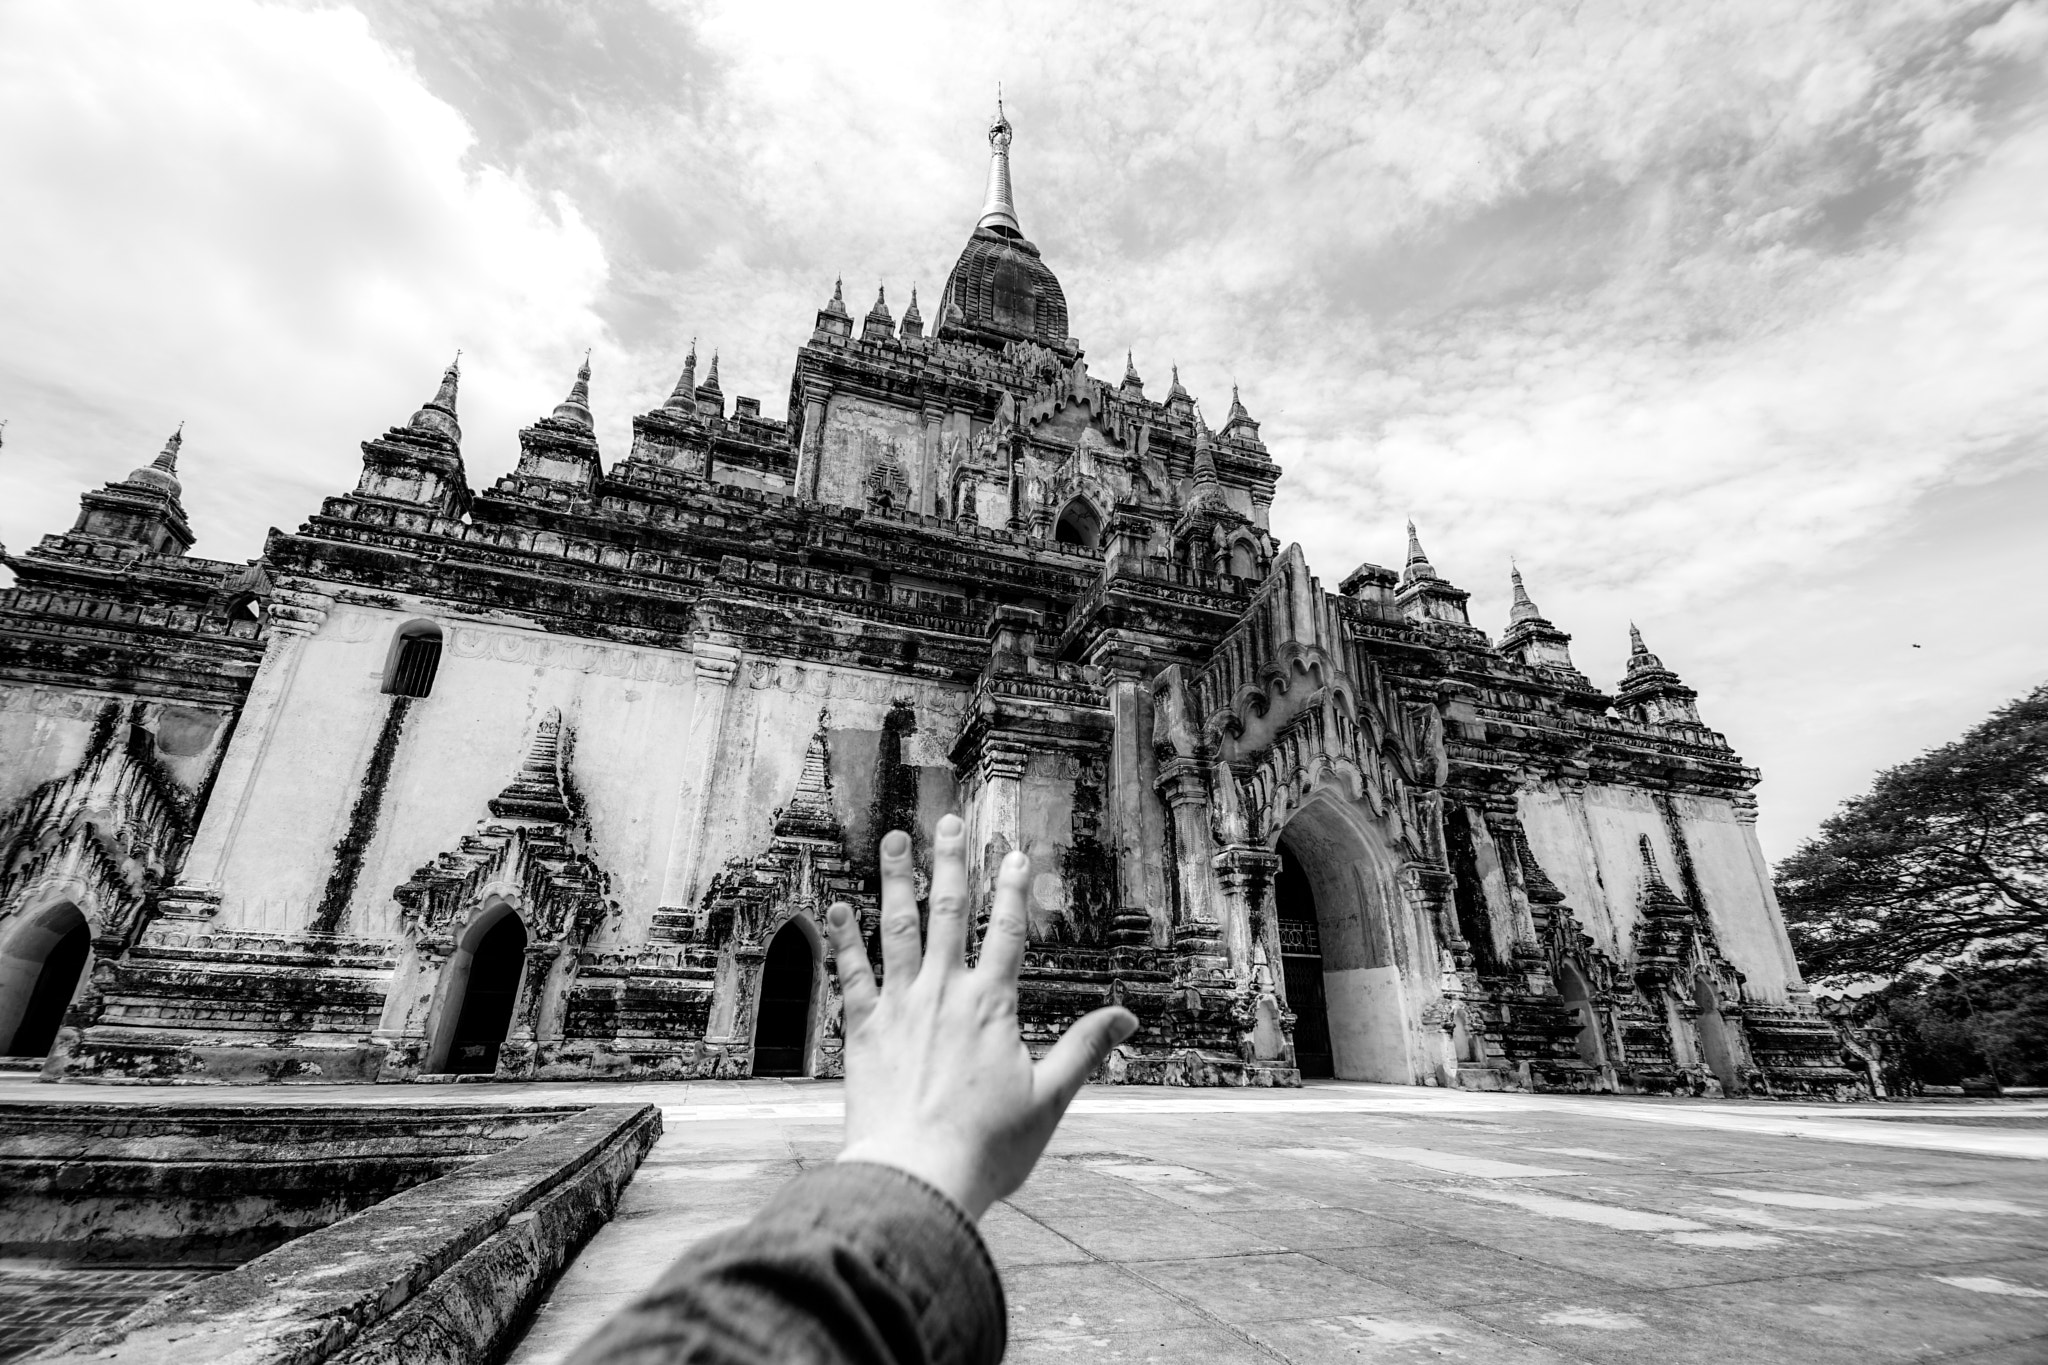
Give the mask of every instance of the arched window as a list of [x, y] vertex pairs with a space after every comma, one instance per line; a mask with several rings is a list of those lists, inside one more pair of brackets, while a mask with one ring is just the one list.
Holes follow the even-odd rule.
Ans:
[[1101, 522], [1091, 505], [1084, 498], [1076, 497], [1063, 510], [1056, 525], [1054, 539], [1056, 543], [1081, 546], [1090, 549], [1098, 548], [1101, 540]]
[[1244, 540], [1237, 540], [1232, 543], [1229, 560], [1231, 573], [1238, 578], [1252, 578], [1257, 576], [1257, 562], [1252, 546]]
[[385, 694], [419, 698], [427, 697], [432, 691], [442, 650], [442, 634], [438, 626], [426, 621], [412, 621], [401, 627], [394, 639], [387, 663], [382, 690]]

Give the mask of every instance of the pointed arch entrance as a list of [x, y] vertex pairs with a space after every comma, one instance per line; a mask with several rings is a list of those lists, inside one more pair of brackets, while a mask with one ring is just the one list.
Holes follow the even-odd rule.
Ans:
[[439, 1041], [428, 1070], [456, 1074], [494, 1074], [499, 1052], [509, 1030], [523, 977], [528, 936], [519, 915], [499, 901], [475, 921], [448, 965], [448, 983], [443, 1006]]
[[793, 919], [784, 925], [770, 944], [763, 966], [755, 1026], [753, 1075], [760, 1076], [801, 1076], [807, 1074], [807, 1059], [816, 971], [816, 953], [811, 937], [804, 932], [799, 920]]
[[1397, 958], [1395, 924], [1400, 903], [1397, 860], [1368, 810], [1331, 788], [1305, 802], [1286, 821], [1275, 846], [1282, 859], [1281, 880], [1292, 865], [1298, 876], [1288, 890], [1276, 879], [1276, 910], [1282, 934], [1301, 934], [1286, 927], [1290, 916], [1311, 915], [1315, 926], [1315, 962], [1296, 967], [1282, 945], [1289, 1004], [1297, 1013], [1296, 1057], [1314, 1059], [1302, 1046], [1316, 1040], [1301, 1031], [1294, 987], [1296, 972], [1319, 972], [1330, 1069], [1336, 1078], [1414, 1084], [1416, 1079], [1405, 993]]
[[91, 929], [83, 914], [73, 905], [63, 901], [17, 925], [0, 952], [0, 1055], [37, 1057], [46, 1055], [54, 1044], [68, 1009], [86, 976], [91, 957]]

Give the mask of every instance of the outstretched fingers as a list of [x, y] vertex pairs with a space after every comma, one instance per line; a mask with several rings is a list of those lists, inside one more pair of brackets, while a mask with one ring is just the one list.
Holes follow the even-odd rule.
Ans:
[[1022, 851], [1011, 851], [1005, 858], [999, 870], [989, 921], [983, 937], [977, 973], [1013, 992], [1026, 943], [1026, 919], [1025, 894], [1030, 875], [1030, 860]]
[[849, 1031], [858, 1027], [872, 1009], [878, 997], [878, 988], [867, 955], [856, 912], [845, 902], [837, 902], [828, 908], [827, 927], [834, 954], [834, 963], [841, 990], [845, 1025]]
[[964, 823], [957, 815], [943, 816], [935, 827], [930, 894], [930, 913], [926, 949], [929, 962], [952, 968], [964, 963], [968, 907]]
[[898, 829], [885, 835], [880, 844], [882, 957], [885, 982], [897, 988], [907, 986], [918, 974], [922, 955], [920, 926], [910, 837]]
[[1122, 1006], [1107, 1006], [1089, 1013], [1072, 1025], [1034, 1068], [1034, 1098], [1040, 1105], [1050, 1105], [1052, 1121], [1056, 1122], [1090, 1074], [1107, 1058], [1111, 1050], [1134, 1034], [1140, 1025], [1136, 1016]]

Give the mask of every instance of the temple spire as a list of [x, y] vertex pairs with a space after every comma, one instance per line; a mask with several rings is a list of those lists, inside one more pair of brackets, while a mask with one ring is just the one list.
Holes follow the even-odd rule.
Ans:
[[707, 377], [702, 389], [715, 394], [722, 393], [719, 377], [719, 353], [714, 350]]
[[863, 340], [894, 336], [894, 322], [886, 303], [885, 286], [878, 284], [877, 299], [864, 318], [862, 336]]
[[795, 789], [789, 801], [774, 813], [773, 834], [780, 838], [802, 838], [836, 840], [842, 836], [842, 830], [834, 809], [834, 792], [831, 777], [827, 713], [821, 710], [817, 728], [808, 745]]
[[414, 414], [409, 424], [411, 429], [442, 436], [459, 445], [461, 437], [456, 411], [459, 376], [460, 350], [445, 371], [435, 396]]
[[1408, 546], [1403, 580], [1404, 584], [1421, 579], [1435, 579], [1439, 576], [1420, 545], [1418, 532], [1415, 524], [1411, 518], [1407, 523]]
[[573, 818], [567, 795], [562, 756], [562, 717], [558, 708], [550, 708], [541, 715], [523, 761], [512, 781], [487, 805], [493, 816], [564, 824]]
[[594, 421], [589, 405], [590, 354], [587, 350], [585, 359], [567, 398], [553, 410], [552, 416], [556, 420], [588, 431], [594, 429]]
[[182, 444], [182, 433], [183, 421], [168, 439], [162, 451], [153, 462], [153, 468], [175, 475], [177, 456]]
[[687, 411], [694, 410], [694, 397], [696, 385], [695, 374], [697, 362], [696, 345], [697, 338], [693, 337], [678, 384], [663, 405], [666, 409]]
[[1630, 625], [1631, 653], [1615, 699], [1616, 713], [1629, 719], [1653, 723], [1699, 726], [1703, 724], [1696, 707], [1697, 693], [1689, 687], [1656, 655], [1648, 650], [1639, 630], [1632, 621]]
[[1523, 579], [1517, 566], [1511, 560], [1511, 579], [1513, 594], [1513, 601], [1510, 617], [1512, 623], [1541, 619], [1540, 611], [1527, 592]]
[[916, 338], [923, 336], [923, 326], [918, 304], [917, 289], [913, 286], [908, 307], [901, 321], [900, 335], [907, 338]]
[[997, 113], [988, 130], [991, 153], [986, 195], [977, 229], [988, 229], [1007, 236], [1019, 237], [1023, 236], [1014, 205], [1009, 164], [1009, 150], [1013, 131], [1005, 116], [999, 93]]

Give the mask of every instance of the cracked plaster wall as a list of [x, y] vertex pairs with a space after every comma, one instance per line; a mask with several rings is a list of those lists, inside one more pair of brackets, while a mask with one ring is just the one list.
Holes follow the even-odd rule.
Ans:
[[[1665, 882], [1684, 896], [1680, 868], [1665, 817], [1649, 791], [1599, 784], [1568, 790], [1548, 784], [1521, 793], [1519, 813], [1536, 859], [1560, 890], [1599, 950], [1625, 965], [1633, 960], [1632, 940], [1643, 883], [1639, 838], [1649, 836]], [[1723, 955], [1745, 975], [1745, 996], [1762, 1003], [1783, 1004], [1797, 980], [1752, 826], [1737, 822], [1731, 801], [1682, 796], [1673, 798], [1703, 902]]]

